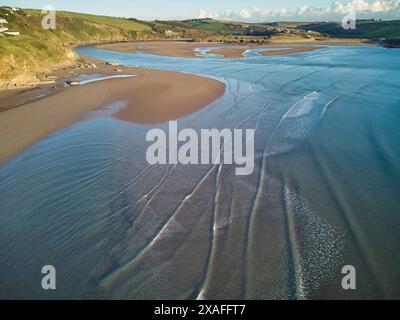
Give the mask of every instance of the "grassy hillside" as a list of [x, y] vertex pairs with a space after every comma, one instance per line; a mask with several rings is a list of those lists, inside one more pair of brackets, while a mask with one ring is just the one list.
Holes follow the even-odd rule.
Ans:
[[298, 26], [298, 28], [307, 30], [311, 30], [319, 32], [327, 35], [332, 37], [349, 38], [359, 38], [378, 39], [382, 38], [389, 39], [400, 39], [400, 20], [387, 21], [373, 20], [358, 20], [356, 25], [356, 29], [352, 30], [352, 29], [347, 30], [343, 29], [340, 23], [331, 22], [317, 23], [306, 23], [302, 25]]
[[[182, 21], [166, 21], [157, 20], [148, 22], [140, 21], [147, 25], [156, 33], [166, 37], [167, 38], [189, 38], [195, 41], [218, 41], [218, 36], [216, 36], [212, 33], [205, 30], [198, 29], [191, 26]], [[172, 32], [172, 36], [166, 36], [166, 32]], [[137, 21], [139, 20], [133, 19], [129, 19], [133, 21]]]
[[240, 35], [244, 33], [244, 31], [241, 24], [239, 23], [209, 19], [191, 19], [183, 21], [185, 26], [212, 33], [217, 33], [221, 35]]
[[21, 36], [6, 36], [1, 33], [0, 40], [0, 87], [10, 86], [10, 84], [18, 86], [24, 82], [33, 82], [37, 72], [44, 69], [73, 63], [78, 59], [69, 46], [85, 43], [93, 43], [107, 41], [117, 41], [139, 39], [144, 39], [157, 36], [150, 26], [134, 21], [118, 18], [66, 12], [57, 12], [56, 25], [56, 30], [43, 30], [41, 26], [42, 16], [41, 10], [25, 10], [17, 12], [11, 12], [4, 8], [0, 8], [0, 17], [8, 21], [7, 28], [20, 32]]
[[141, 32], [146, 31], [151, 31], [152, 28], [144, 22], [139, 22], [137, 19], [136, 21], [125, 19], [114, 17], [94, 15], [88, 14], [67, 12], [63, 11], [57, 11], [57, 17], [79, 18], [86, 21], [95, 23], [100, 24], [108, 25], [113, 27], [120, 28], [127, 31]]

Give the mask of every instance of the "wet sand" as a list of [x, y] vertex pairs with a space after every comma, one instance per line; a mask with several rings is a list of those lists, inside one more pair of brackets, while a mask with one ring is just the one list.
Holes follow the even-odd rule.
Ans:
[[[116, 67], [121, 70], [118, 75], [135, 75], [134, 77], [126, 78], [110, 79], [74, 87], [65, 88], [56, 93], [0, 113], [0, 136], [2, 137], [0, 147], [0, 163], [4, 162], [34, 143], [60, 128], [65, 127], [83, 119], [82, 113], [93, 110], [101, 109], [119, 101], [125, 101], [127, 106], [113, 115], [122, 120], [145, 124], [155, 124], [182, 117], [192, 113], [208, 105], [221, 96], [224, 92], [225, 87], [223, 83], [209, 78], [175, 72], [138, 68]], [[102, 76], [116, 75], [113, 71], [115, 67], [109, 66], [100, 70]], [[95, 73], [100, 73], [97, 69]]]

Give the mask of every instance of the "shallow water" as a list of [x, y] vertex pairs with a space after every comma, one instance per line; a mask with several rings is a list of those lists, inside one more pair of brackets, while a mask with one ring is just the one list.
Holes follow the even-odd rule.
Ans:
[[[231, 128], [255, 128], [255, 170], [251, 176], [235, 176], [235, 165], [148, 165], [145, 156], [147, 130], [155, 127], [167, 130], [168, 124], [153, 126], [131, 124], [110, 117], [114, 109], [123, 107], [123, 101], [88, 115], [87, 120], [56, 132], [32, 146], [0, 167], [0, 298], [193, 298], [299, 299], [320, 298], [400, 298], [400, 280], [400, 141], [398, 131], [400, 115], [400, 51], [374, 47], [328, 47], [316, 51], [283, 56], [266, 57], [248, 53], [245, 59], [222, 60], [212, 56], [199, 59], [188, 59], [139, 54], [127, 54], [84, 47], [78, 53], [133, 66], [148, 67], [206, 75], [224, 81], [227, 85], [225, 95], [208, 107], [178, 121], [179, 128]], [[41, 290], [41, 267], [50, 264], [57, 269], [57, 291]], [[357, 272], [357, 290], [343, 290], [341, 269], [345, 265], [354, 265]]]

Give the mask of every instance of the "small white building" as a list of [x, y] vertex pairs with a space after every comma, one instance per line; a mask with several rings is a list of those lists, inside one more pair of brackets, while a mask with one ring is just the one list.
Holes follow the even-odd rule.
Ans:
[[0, 24], [8, 24], [8, 21], [6, 19], [2, 18], [0, 18]]
[[0, 26], [0, 33], [7, 31], [9, 29], [6, 27]]
[[17, 31], [13, 31], [9, 30], [9, 31], [2, 32], [6, 35], [15, 36], [19, 36], [20, 34], [21, 33]]

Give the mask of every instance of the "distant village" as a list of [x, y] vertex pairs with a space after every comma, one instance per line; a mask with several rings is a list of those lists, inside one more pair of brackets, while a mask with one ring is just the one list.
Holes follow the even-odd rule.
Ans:
[[[264, 33], [275, 33], [294, 34], [303, 34], [306, 32], [303, 30], [290, 27], [281, 27], [265, 25], [242, 25], [242, 29], [244, 29], [245, 33], [251, 35], [261, 35]], [[311, 37], [311, 34], [316, 33], [310, 30], [305, 31], [308, 33], [308, 37]]]
[[8, 28], [8, 23], [7, 17], [15, 12], [19, 12], [24, 11], [20, 8], [12, 7], [0, 7], [3, 9], [9, 12], [4, 14], [4, 17], [0, 16], [0, 35], [13, 36], [20, 36], [20, 32], [15, 30], [11, 29]]
[[[276, 25], [273, 23], [257, 23], [235, 22], [228, 22], [218, 33], [228, 36], [232, 36], [263, 37], [268, 37], [274, 35], [280, 35], [284, 34], [301, 36], [305, 38], [312, 38], [320, 35], [319, 33], [314, 31], [310, 30], [299, 29], [294, 26], [284, 26]], [[210, 18], [203, 18], [199, 19], [192, 19], [184, 20], [185, 23], [194, 27], [200, 26], [205, 23], [209, 23], [211, 24], [215, 21], [219, 24], [218, 20], [214, 20]]]

